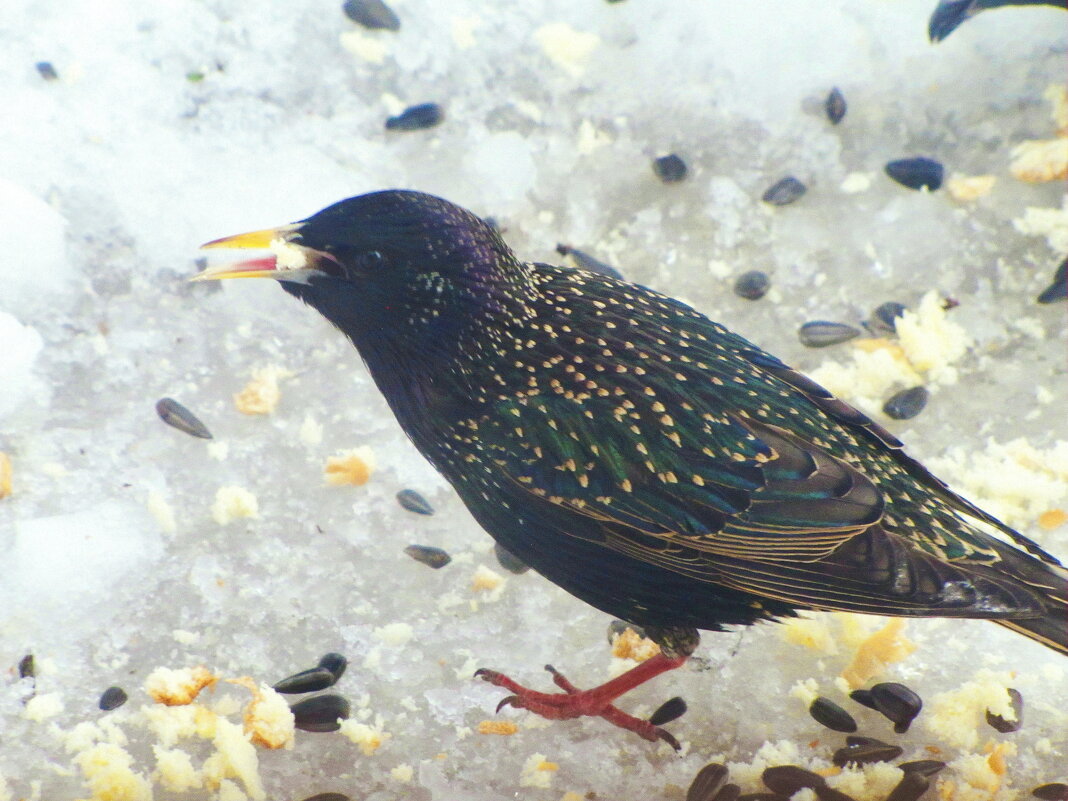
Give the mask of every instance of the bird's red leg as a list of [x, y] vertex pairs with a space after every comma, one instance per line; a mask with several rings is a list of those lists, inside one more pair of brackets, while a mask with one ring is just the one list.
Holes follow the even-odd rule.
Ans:
[[545, 666], [564, 693], [545, 693], [534, 691], [520, 685], [510, 678], [492, 670], [480, 669], [474, 674], [495, 685], [513, 692], [499, 704], [498, 710], [506, 705], [523, 708], [549, 719], [569, 719], [584, 716], [600, 716], [617, 726], [629, 730], [650, 741], [664, 740], [677, 749], [679, 744], [669, 733], [645, 720], [626, 714], [612, 704], [617, 698], [658, 675], [681, 666], [688, 659], [687, 655], [666, 655], [661, 652], [617, 677], [589, 690], [579, 690], [567, 679], [551, 666]]

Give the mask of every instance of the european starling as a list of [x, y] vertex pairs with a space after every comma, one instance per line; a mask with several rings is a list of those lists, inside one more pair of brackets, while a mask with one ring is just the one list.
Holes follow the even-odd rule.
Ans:
[[698, 643], [698, 631], [785, 617], [804, 609], [838, 610], [885, 615], [990, 619], [1068, 654], [1068, 571], [1037, 545], [957, 495], [902, 450], [902, 443], [876, 423], [776, 358], [677, 300], [605, 274], [520, 261], [491, 225], [441, 198], [410, 191], [383, 191], [341, 201], [296, 224], [212, 241], [204, 247], [269, 248], [273, 255], [207, 270], [196, 278], [268, 277], [325, 316], [353, 342], [406, 434], [452, 485], [478, 522], [509, 552], [570, 593], [608, 614], [642, 626], [662, 652], [602, 686], [582, 692], [549, 667], [562, 693], [536, 693], [491, 670], [478, 674], [513, 693], [502, 702], [555, 719], [597, 714], [650, 740], [675, 740], [659, 727], [613, 707], [616, 698], [649, 678], [683, 664]]
[[1020, 6], [1029, 5], [1045, 5], [1062, 8], [1068, 8], [1068, 4], [1063, 0], [940, 0], [928, 23], [930, 42], [937, 43], [944, 39], [966, 20], [985, 10], [1008, 5]]

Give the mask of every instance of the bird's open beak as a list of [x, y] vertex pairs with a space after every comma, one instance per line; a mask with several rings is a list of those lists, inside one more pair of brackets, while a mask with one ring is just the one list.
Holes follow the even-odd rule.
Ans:
[[317, 266], [324, 259], [335, 260], [330, 255], [295, 243], [301, 224], [292, 224], [270, 229], [265, 229], [213, 240], [202, 245], [202, 249], [228, 248], [233, 249], [253, 249], [270, 251], [270, 255], [212, 266], [189, 279], [193, 281], [217, 280], [236, 278], [271, 278], [282, 281], [306, 282], [308, 276], [321, 270]]

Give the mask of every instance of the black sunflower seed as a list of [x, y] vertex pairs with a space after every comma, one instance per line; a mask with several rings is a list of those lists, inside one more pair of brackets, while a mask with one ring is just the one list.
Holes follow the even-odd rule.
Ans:
[[821, 785], [813, 788], [817, 797], [821, 801], [856, 801], [850, 796], [843, 792], [825, 785]]
[[894, 729], [896, 733], [901, 734], [906, 732], [914, 719], [920, 712], [923, 705], [922, 700], [914, 691], [902, 684], [895, 682], [886, 682], [874, 685], [871, 689], [872, 698], [876, 706], [876, 709], [895, 724]]
[[929, 398], [929, 392], [924, 386], [918, 386], [899, 391], [893, 395], [884, 403], [883, 412], [892, 419], [901, 420], [911, 419], [916, 416], [924, 409]]
[[1031, 790], [1031, 795], [1043, 801], [1068, 801], [1068, 784], [1059, 782], [1040, 785]]
[[765, 191], [762, 196], [762, 201], [776, 206], [784, 206], [795, 202], [805, 194], [807, 187], [798, 179], [792, 176], [788, 176], [779, 180]]
[[434, 510], [430, 503], [419, 493], [412, 489], [405, 489], [398, 492], [395, 497], [400, 505], [408, 511], [419, 514], [428, 516], [434, 514]]
[[629, 629], [634, 631], [639, 637], [644, 638], [645, 633], [643, 628], [625, 621], [616, 619], [610, 622], [607, 631], [607, 638], [610, 645], [615, 639]]
[[649, 716], [648, 721], [655, 726], [661, 726], [680, 718], [687, 710], [687, 703], [680, 697], [673, 697], [664, 703]]
[[205, 425], [191, 412], [175, 400], [166, 397], [159, 400], [156, 404], [156, 410], [161, 420], [171, 427], [195, 437], [206, 439], [213, 439], [212, 435]]
[[1059, 266], [1055, 272], [1051, 284], [1036, 299], [1039, 304], [1047, 304], [1068, 298], [1068, 257]]
[[771, 767], [764, 770], [761, 777], [763, 782], [773, 793], [789, 797], [801, 789], [822, 787], [825, 783], [824, 778], [818, 774], [798, 766], [788, 765]]
[[495, 543], [494, 548], [496, 558], [500, 566], [512, 573], [517, 575], [521, 575], [529, 570], [529, 566], [513, 554], [498, 543]]
[[303, 801], [351, 801], [351, 797], [342, 793], [330, 792], [320, 793], [310, 797], [303, 799]]
[[898, 768], [907, 773], [915, 773], [925, 778], [934, 776], [946, 767], [946, 763], [938, 760], [917, 760], [908, 762], [898, 764]]
[[565, 244], [557, 244], [556, 250], [560, 255], [569, 256], [573, 259], [576, 267], [580, 269], [616, 278], [623, 279], [623, 275], [617, 269], [606, 263], [599, 261], [585, 252]]
[[865, 744], [849, 745], [834, 752], [831, 760], [836, 766], [843, 767], [848, 764], [855, 764], [860, 765], [878, 762], [886, 762], [898, 758], [903, 752], [900, 747], [881, 743], [877, 745]]
[[843, 708], [823, 696], [816, 698], [809, 707], [809, 713], [815, 720], [824, 726], [835, 731], [850, 733], [857, 731], [857, 725], [855, 719]]
[[723, 786], [719, 792], [714, 795], [712, 801], [738, 801], [741, 794], [741, 789], [738, 784], [728, 783]]
[[345, 656], [336, 652], [331, 652], [324, 655], [319, 661], [317, 667], [328, 670], [335, 676], [335, 681], [340, 679], [346, 670], [348, 662]]
[[724, 765], [717, 763], [711, 763], [704, 766], [695, 776], [686, 794], [686, 801], [711, 801], [725, 785], [728, 777], [728, 770]]
[[388, 118], [385, 124], [386, 130], [403, 131], [410, 131], [426, 129], [436, 126], [444, 120], [444, 110], [438, 103], [424, 103], [407, 107], [398, 115]]
[[762, 271], [753, 270], [742, 274], [737, 279], [734, 285], [735, 294], [745, 299], [756, 300], [764, 297], [770, 287], [770, 277]]
[[788, 797], [772, 793], [761, 793], [752, 793], [742, 794], [738, 796], [737, 801], [788, 801]]
[[120, 687], [116, 686], [111, 686], [104, 691], [100, 697], [98, 703], [99, 710], [110, 711], [123, 705], [128, 699], [127, 693]]
[[845, 324], [825, 321], [810, 321], [801, 326], [798, 333], [801, 343], [807, 347], [820, 348], [842, 343], [850, 340], [860, 335], [860, 329]]
[[873, 311], [869, 326], [873, 333], [884, 334], [895, 334], [897, 319], [901, 317], [906, 309], [906, 305], [892, 301], [881, 304]]
[[1017, 731], [1022, 727], [1023, 699], [1021, 693], [1015, 689], [1009, 687], [1008, 691], [1010, 698], [1011, 707], [1014, 713], [1015, 719], [1009, 720], [999, 715], [992, 714], [988, 709], [986, 713], [986, 720], [989, 725], [1002, 733], [1009, 733]]
[[313, 692], [327, 688], [336, 683], [337, 677], [329, 669], [317, 667], [299, 672], [283, 679], [273, 685], [273, 689], [277, 692], [285, 694], [297, 694]]
[[653, 163], [653, 170], [657, 177], [665, 183], [672, 183], [681, 181], [688, 175], [688, 168], [684, 161], [676, 154], [670, 154], [655, 159]]
[[938, 190], [942, 184], [944, 172], [942, 164], [935, 160], [923, 157], [917, 157], [891, 161], [885, 167], [885, 171], [890, 178], [906, 187], [918, 190], [924, 187], [930, 191]]
[[400, 21], [396, 14], [381, 0], [346, 0], [342, 7], [344, 14], [351, 20], [369, 29], [381, 29], [395, 31], [400, 30]]
[[51, 62], [44, 61], [35, 63], [35, 67], [41, 78], [47, 81], [54, 81], [58, 79], [58, 74]]
[[325, 694], [305, 699], [290, 706], [295, 719], [296, 728], [310, 732], [328, 732], [337, 731], [340, 727], [339, 719], [348, 719], [350, 712], [349, 702], [340, 695], [330, 694]]
[[26, 655], [20, 659], [17, 666], [18, 672], [20, 678], [35, 678], [35, 660], [33, 654], [26, 654]]
[[878, 708], [876, 707], [870, 691], [862, 689], [858, 689], [851, 692], [849, 697], [856, 702], [864, 706], [874, 710]]
[[904, 775], [888, 796], [886, 801], [917, 801], [926, 792], [930, 785], [927, 776], [921, 772], [911, 771], [906, 771]]
[[824, 102], [824, 108], [827, 116], [831, 123], [837, 125], [845, 116], [847, 109], [847, 104], [843, 94], [836, 86], [830, 92]]
[[413, 544], [408, 546], [404, 549], [404, 553], [417, 561], [434, 569], [439, 569], [445, 566], [451, 562], [451, 556], [443, 549], [431, 546]]

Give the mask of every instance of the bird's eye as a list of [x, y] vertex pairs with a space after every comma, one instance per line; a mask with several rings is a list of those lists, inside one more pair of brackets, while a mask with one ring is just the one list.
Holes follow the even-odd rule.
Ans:
[[366, 270], [374, 269], [382, 265], [385, 261], [383, 254], [375, 249], [361, 254], [359, 258], [359, 263], [362, 268]]

